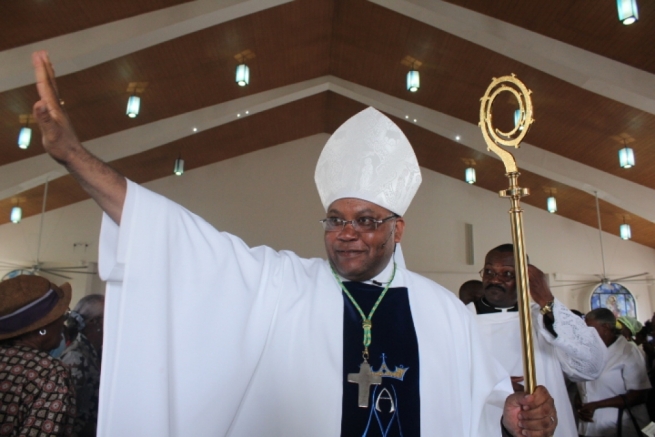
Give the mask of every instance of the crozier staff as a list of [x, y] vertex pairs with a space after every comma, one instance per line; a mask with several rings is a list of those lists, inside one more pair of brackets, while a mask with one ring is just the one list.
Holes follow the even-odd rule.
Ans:
[[[489, 437], [502, 419], [504, 435], [548, 436], [554, 432], [557, 415], [547, 390], [540, 386], [533, 395], [512, 394], [509, 379], [484, 352], [472, 316], [450, 292], [405, 268], [398, 246], [405, 226], [403, 216], [421, 182], [420, 171], [413, 150], [399, 128], [372, 107], [352, 117], [331, 136], [316, 167], [316, 182], [327, 216], [322, 222], [328, 260], [302, 259], [287, 251], [278, 252], [266, 247], [248, 248], [240, 239], [215, 229], [180, 206], [125, 179], [82, 147], [59, 103], [53, 70], [45, 52], [33, 55], [40, 100], [33, 109], [42, 131], [44, 148], [73, 175], [105, 211], [101, 233], [100, 272], [108, 281], [99, 425], [99, 435], [365, 436], [436, 435]], [[203, 332], [202, 343], [194, 341]]]

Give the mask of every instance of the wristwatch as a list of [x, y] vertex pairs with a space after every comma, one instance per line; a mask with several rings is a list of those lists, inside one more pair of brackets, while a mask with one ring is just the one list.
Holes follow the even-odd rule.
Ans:
[[553, 312], [553, 309], [554, 301], [549, 301], [551, 302], [547, 302], [540, 310], [541, 315], [545, 315]]

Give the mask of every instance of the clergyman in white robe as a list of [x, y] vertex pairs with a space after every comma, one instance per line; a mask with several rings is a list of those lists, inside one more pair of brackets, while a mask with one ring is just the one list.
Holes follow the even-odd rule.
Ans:
[[[534, 357], [537, 383], [546, 387], [554, 399], [559, 422], [555, 432], [555, 437], [569, 437], [577, 435], [577, 429], [563, 375], [576, 382], [592, 380], [599, 376], [607, 359], [606, 347], [594, 328], [588, 327], [582, 319], [567, 309], [562, 303], [555, 299], [553, 307], [554, 323], [553, 328], [558, 336], [552, 335], [545, 326], [539, 305], [533, 302], [531, 306], [534, 346]], [[520, 332], [519, 315], [517, 311], [505, 311], [501, 312], [476, 315], [483, 341], [490, 349], [492, 354], [511, 376], [523, 376], [523, 367]], [[475, 305], [472, 303], [466, 306], [472, 313], [476, 314]]]
[[[266, 247], [249, 248], [240, 239], [219, 231], [177, 204], [129, 181], [120, 227], [105, 214], [101, 227], [100, 275], [108, 281], [106, 303], [99, 425], [98, 436], [208, 436], [339, 436], [342, 405], [342, 356], [344, 300], [327, 261], [320, 259], [303, 259], [288, 251], [278, 252]], [[391, 286], [406, 286], [420, 350], [420, 389], [421, 431], [423, 435], [478, 437], [499, 436], [502, 407], [512, 388], [507, 374], [486, 354], [473, 317], [453, 294], [431, 281], [399, 266]], [[388, 267], [378, 276], [388, 281]]]

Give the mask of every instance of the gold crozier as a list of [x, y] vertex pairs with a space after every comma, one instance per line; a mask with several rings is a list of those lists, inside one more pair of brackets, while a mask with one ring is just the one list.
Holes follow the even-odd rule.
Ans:
[[[534, 363], [534, 352], [532, 334], [532, 322], [530, 314], [530, 300], [526, 253], [524, 241], [522, 213], [520, 198], [529, 195], [529, 190], [518, 186], [519, 173], [513, 155], [499, 146], [519, 148], [522, 141], [534, 120], [532, 103], [530, 95], [531, 91], [527, 89], [523, 83], [513, 75], [493, 79], [481, 101], [479, 125], [489, 150], [498, 155], [505, 165], [506, 175], [509, 180], [509, 189], [498, 192], [500, 196], [509, 198], [511, 203], [510, 214], [512, 237], [514, 247], [515, 269], [520, 319], [525, 389], [527, 393], [533, 393], [536, 387], [536, 381]], [[509, 132], [503, 132], [493, 127], [492, 118], [492, 108], [494, 100], [498, 95], [507, 91], [514, 95], [519, 105], [520, 117], [513, 130]]]

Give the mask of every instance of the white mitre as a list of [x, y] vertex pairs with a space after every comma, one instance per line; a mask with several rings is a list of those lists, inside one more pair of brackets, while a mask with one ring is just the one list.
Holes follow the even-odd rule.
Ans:
[[315, 180], [322, 203], [326, 211], [335, 200], [346, 198], [356, 198], [368, 201], [383, 207], [396, 214], [403, 216], [410, 204], [422, 180], [418, 162], [410, 143], [397, 125], [376, 109], [369, 107], [350, 118], [335, 131], [326, 144], [319, 158], [315, 173]]

